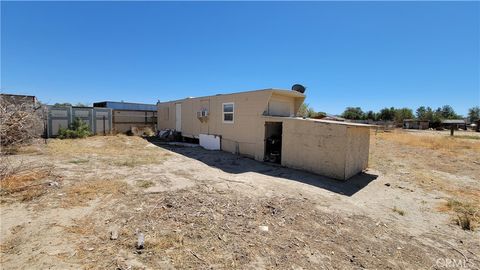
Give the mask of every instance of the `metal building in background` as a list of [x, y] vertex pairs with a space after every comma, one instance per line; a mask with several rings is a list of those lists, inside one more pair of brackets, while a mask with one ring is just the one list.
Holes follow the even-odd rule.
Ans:
[[113, 132], [122, 133], [128, 132], [133, 128], [137, 128], [141, 129], [146, 127], [151, 128], [153, 132], [156, 130], [157, 120], [157, 106], [153, 104], [132, 103], [126, 102], [122, 102], [105, 101], [92, 104], [96, 108], [100, 107], [112, 109], [112, 115]]
[[68, 128], [76, 118], [79, 118], [89, 126], [92, 133], [98, 135], [112, 134], [112, 110], [107, 108], [84, 107], [66, 106], [48, 106], [48, 114], [47, 137], [57, 137], [60, 128]]

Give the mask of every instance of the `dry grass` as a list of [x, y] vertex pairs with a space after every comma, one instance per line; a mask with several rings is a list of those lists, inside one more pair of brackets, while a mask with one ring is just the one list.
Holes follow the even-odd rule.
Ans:
[[87, 180], [77, 183], [72, 186], [68, 187], [66, 194], [66, 200], [64, 203], [64, 207], [73, 206], [84, 205], [90, 201], [99, 198], [101, 199], [102, 196], [111, 195], [113, 196], [121, 194], [126, 194], [128, 188], [128, 184], [124, 182], [117, 180], [111, 180], [100, 179], [96, 180]]
[[395, 205], [393, 209], [392, 210], [392, 211], [397, 213], [402, 216], [406, 215], [405, 214], [405, 211], [397, 208]]
[[153, 146], [145, 140], [139, 137], [133, 137], [122, 135], [114, 136], [95, 136], [83, 139], [61, 140], [51, 140], [47, 148], [47, 153], [51, 156], [67, 158], [71, 159], [70, 163], [78, 164], [90, 161], [101, 161], [109, 165], [117, 166], [134, 167], [143, 165], [158, 164], [162, 163], [171, 154], [160, 148]]
[[455, 215], [454, 222], [465, 230], [475, 230], [480, 223], [480, 205], [468, 202], [461, 201], [454, 199], [449, 199], [448, 201], [439, 207], [439, 211], [446, 211], [451, 212]]
[[111, 165], [118, 166], [123, 166], [132, 168], [138, 166], [153, 164], [158, 164], [164, 161], [164, 158], [156, 156], [152, 156], [146, 155], [148, 156], [134, 156], [130, 157], [122, 158], [117, 157], [110, 162]]
[[52, 175], [52, 166], [44, 165], [38, 165], [27, 163], [28, 164], [13, 165], [9, 165], [11, 170], [10, 172], [2, 176], [0, 180], [0, 188], [2, 196], [8, 196], [18, 198], [23, 201], [29, 201], [42, 195], [46, 192], [47, 186], [43, 180]]
[[90, 161], [87, 159], [76, 159], [69, 161], [69, 163], [76, 164], [82, 164], [87, 163]]
[[456, 138], [465, 139], [480, 140], [480, 136], [463, 135], [462, 135], [455, 135], [454, 137]]
[[184, 244], [184, 237], [183, 235], [178, 233], [173, 232], [168, 234], [164, 235], [157, 233], [155, 233], [145, 239], [145, 247], [151, 250], [156, 254], [160, 253], [164, 250], [171, 248], [179, 248], [183, 246]]
[[461, 197], [465, 200], [471, 201], [480, 204], [480, 191], [479, 187], [471, 186], [470, 188], [466, 188], [463, 186], [457, 184], [453, 181], [448, 181], [448, 179], [444, 177], [434, 177], [430, 172], [426, 171], [413, 170], [412, 174], [418, 185], [423, 189], [427, 191], [433, 191], [433, 190], [445, 192], [446, 193], [453, 197]]
[[147, 180], [137, 180], [135, 183], [136, 186], [139, 187], [143, 188], [147, 188], [151, 187], [155, 185], [153, 181]]
[[418, 147], [430, 149], [435, 150], [440, 150], [449, 152], [453, 152], [464, 149], [476, 150], [480, 151], [480, 143], [475, 140], [468, 140], [462, 139], [466, 136], [456, 136], [452, 137], [448, 136], [422, 135], [396, 130], [394, 132], [384, 133], [379, 133], [378, 137], [382, 139], [399, 143], [407, 145], [414, 147]]
[[50, 141], [48, 145], [48, 150], [49, 154], [62, 155], [77, 155], [81, 154], [90, 155], [98, 155], [111, 156], [117, 154], [126, 154], [151, 153], [156, 152], [155, 150], [161, 150], [154, 147], [145, 147], [150, 144], [145, 140], [139, 137], [130, 137], [123, 135], [117, 135], [113, 136], [95, 136], [82, 139], [60, 140], [55, 139]]
[[74, 224], [70, 226], [64, 226], [56, 224], [55, 225], [55, 226], [59, 226], [63, 228], [67, 233], [85, 235], [94, 235], [95, 231], [95, 224], [93, 219], [89, 218], [86, 218], [82, 219], [77, 219], [73, 220]]
[[42, 142], [44, 141], [39, 139], [34, 142], [34, 143], [20, 147], [16, 150], [15, 154], [28, 155], [40, 155], [44, 154], [45, 146], [46, 145]]

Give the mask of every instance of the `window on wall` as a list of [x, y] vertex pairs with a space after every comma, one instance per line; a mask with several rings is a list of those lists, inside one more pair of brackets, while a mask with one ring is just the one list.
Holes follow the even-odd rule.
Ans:
[[234, 103], [223, 103], [223, 122], [226, 123], [233, 123], [234, 121]]

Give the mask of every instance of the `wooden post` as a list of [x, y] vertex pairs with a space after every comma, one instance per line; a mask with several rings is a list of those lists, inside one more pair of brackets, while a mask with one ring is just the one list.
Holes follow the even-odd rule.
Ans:
[[46, 118], [44, 121], [44, 143], [47, 144], [48, 132], [48, 126], [47, 124], [48, 118], [44, 117]]
[[103, 132], [105, 137], [106, 135], [106, 126], [105, 125], [106, 121], [106, 117], [104, 115], [103, 118]]
[[454, 136], [454, 126], [455, 125], [451, 124], [450, 129], [450, 136]]

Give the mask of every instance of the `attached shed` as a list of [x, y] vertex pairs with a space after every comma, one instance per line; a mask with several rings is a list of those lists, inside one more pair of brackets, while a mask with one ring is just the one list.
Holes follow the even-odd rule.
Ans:
[[181, 133], [183, 137], [199, 138], [202, 145], [202, 138], [210, 135], [210, 140], [218, 138], [221, 150], [248, 156], [260, 161], [274, 162], [289, 167], [301, 169], [338, 179], [345, 180], [365, 169], [368, 164], [370, 126], [366, 125], [324, 120], [310, 119], [303, 119], [295, 116], [306, 96], [300, 92], [278, 89], [265, 89], [252, 91], [195, 98], [189, 98], [168, 102], [158, 103], [158, 129], [173, 129]]
[[153, 104], [132, 103], [126, 102], [122, 102], [105, 101], [93, 103], [94, 107], [100, 107], [112, 109], [112, 120], [113, 128], [114, 132], [125, 133], [129, 131], [134, 127], [141, 128], [149, 127], [154, 131], [156, 130], [157, 116], [157, 106]]
[[366, 125], [326, 120], [322, 120], [295, 118], [269, 117], [263, 117], [266, 123], [280, 123], [282, 128], [281, 133], [282, 140], [281, 147], [281, 164], [287, 167], [295, 168], [309, 171], [337, 179], [345, 180], [357, 174], [367, 168], [368, 164], [370, 132], [370, 126]]

